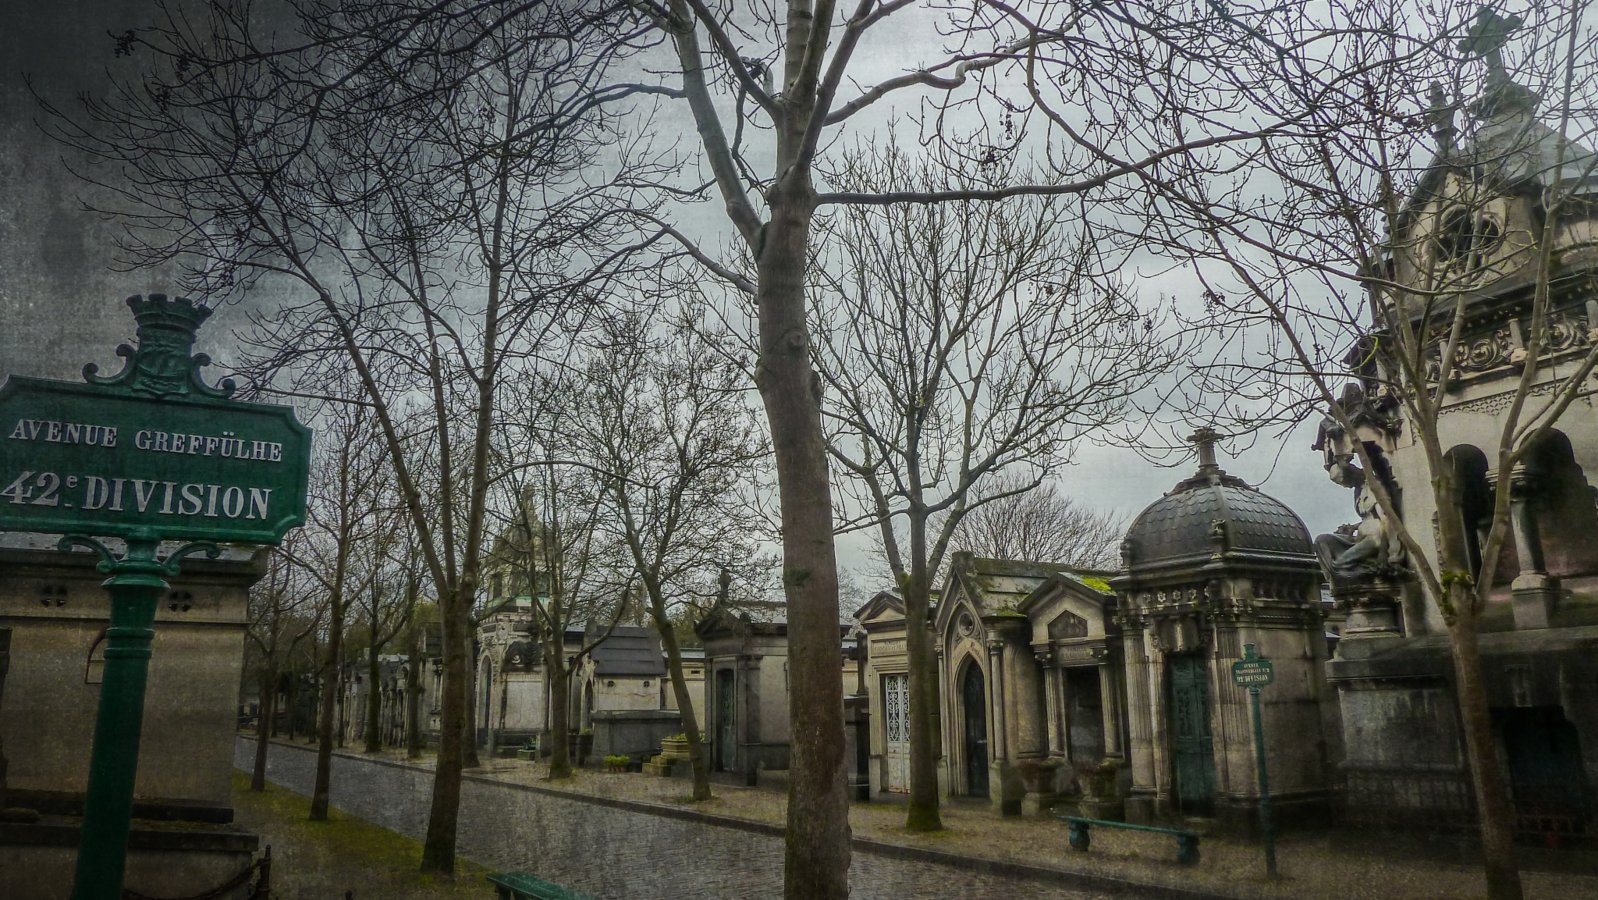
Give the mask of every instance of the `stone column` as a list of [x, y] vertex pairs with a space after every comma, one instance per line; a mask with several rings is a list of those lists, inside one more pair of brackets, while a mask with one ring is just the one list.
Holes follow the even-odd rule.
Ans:
[[1540, 534], [1531, 504], [1539, 488], [1536, 479], [1523, 465], [1515, 465], [1510, 472], [1510, 515], [1520, 571], [1512, 583], [1512, 605], [1514, 622], [1517, 629], [1536, 629], [1549, 627], [1551, 615], [1559, 594], [1559, 580], [1547, 576]]
[[744, 773], [746, 786], [756, 786], [758, 779], [759, 761], [757, 757], [764, 742], [760, 714], [761, 697], [759, 682], [762, 657], [742, 653], [737, 660], [737, 686], [733, 726], [736, 745], [734, 758], [736, 768]]
[[1047, 751], [1050, 756], [1062, 755], [1065, 745], [1061, 728], [1061, 721], [1063, 709], [1059, 694], [1060, 671], [1051, 665], [1051, 654], [1047, 648], [1039, 648], [1034, 651], [1039, 664], [1043, 668], [1046, 721]]
[[943, 715], [944, 709], [953, 709], [956, 694], [949, 680], [945, 650], [942, 640], [934, 640], [932, 649], [936, 660], [938, 709], [936, 732], [939, 736], [941, 752], [937, 755], [938, 774], [940, 779], [940, 794], [953, 795], [954, 778], [950, 770], [950, 760], [961, 755], [956, 735], [950, 733], [950, 725], [957, 721], [959, 717]]
[[1002, 637], [990, 637], [987, 642], [989, 665], [989, 684], [991, 736], [989, 750], [991, 761], [996, 762], [1007, 758], [1007, 722], [1005, 712], [1005, 702], [1003, 672], [1003, 650], [1004, 642]]
[[1101, 658], [1098, 668], [1100, 679], [1101, 700], [1106, 758], [1119, 758], [1123, 755], [1120, 740], [1119, 718], [1120, 693], [1114, 668], [1107, 656]]
[[1164, 679], [1166, 663], [1165, 652], [1151, 646], [1149, 654], [1148, 677], [1152, 784], [1155, 792], [1156, 812], [1165, 813], [1170, 805], [1170, 770], [1167, 709], [1168, 705], [1164, 689]]
[[1132, 771], [1132, 792], [1127, 801], [1126, 812], [1129, 821], [1151, 821], [1154, 815], [1154, 797], [1156, 790], [1154, 770], [1152, 724], [1153, 710], [1149, 693], [1150, 667], [1146, 646], [1144, 623], [1129, 619], [1123, 625], [1123, 646], [1126, 663], [1127, 715], [1129, 734], [1127, 753]]

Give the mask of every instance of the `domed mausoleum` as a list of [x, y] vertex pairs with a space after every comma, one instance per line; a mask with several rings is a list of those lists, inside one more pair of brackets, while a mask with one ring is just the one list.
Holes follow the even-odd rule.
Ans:
[[1248, 691], [1234, 684], [1231, 665], [1244, 658], [1248, 644], [1274, 664], [1275, 681], [1260, 691], [1272, 802], [1286, 813], [1322, 805], [1328, 798], [1334, 754], [1327, 741], [1338, 732], [1324, 718], [1332, 709], [1321, 671], [1327, 655], [1319, 597], [1322, 578], [1310, 535], [1299, 517], [1278, 501], [1222, 470], [1215, 459], [1216, 432], [1205, 427], [1192, 436], [1198, 452], [1199, 469], [1143, 511], [1132, 523], [1122, 543], [1122, 570], [1113, 580], [1123, 647], [1132, 785], [1125, 809], [1130, 820], [1147, 820], [1168, 814], [1212, 815], [1246, 824], [1256, 813], [1259, 793]]

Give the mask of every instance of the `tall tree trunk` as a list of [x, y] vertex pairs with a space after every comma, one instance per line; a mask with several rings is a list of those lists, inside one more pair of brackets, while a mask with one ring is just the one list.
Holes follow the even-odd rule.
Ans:
[[838, 586], [826, 444], [820, 416], [820, 381], [811, 368], [804, 285], [814, 194], [804, 167], [786, 165], [797, 152], [804, 116], [795, 114], [780, 126], [778, 171], [785, 173], [769, 195], [771, 214], [757, 258], [760, 355], [756, 378], [770, 427], [779, 486], [789, 632], [791, 752], [784, 882], [788, 900], [847, 897], [850, 852], [843, 716]]
[[421, 724], [422, 679], [420, 669], [423, 663], [421, 651], [423, 629], [413, 625], [415, 629], [412, 636], [406, 677], [405, 696], [407, 701], [404, 713], [405, 717], [405, 738], [408, 758], [415, 759], [422, 755], [423, 739]]
[[928, 623], [930, 600], [930, 585], [923, 551], [919, 555], [912, 546], [911, 572], [906, 584], [904, 600], [908, 667], [910, 748], [910, 795], [905, 827], [911, 831], [935, 831], [941, 829], [936, 761], [939, 743], [936, 726], [936, 705], [938, 693], [935, 658], [932, 652]]
[[275, 730], [277, 673], [275, 666], [269, 666], [263, 675], [261, 691], [262, 701], [257, 731], [257, 745], [255, 750], [250, 787], [251, 792], [263, 792], [265, 788], [265, 777], [269, 745], [272, 735]]
[[374, 639], [368, 655], [368, 691], [365, 744], [364, 751], [368, 753], [376, 753], [381, 749], [382, 743], [380, 731], [382, 724], [381, 710], [382, 696], [380, 681], [380, 665], [378, 657], [378, 649]]
[[687, 741], [693, 780], [692, 799], [697, 802], [712, 799], [706, 755], [694, 704], [684, 676], [681, 650], [674, 630], [667, 615], [664, 599], [653, 586], [649, 591], [651, 615], [666, 653], [669, 676], [680, 715], [682, 729]]
[[321, 704], [319, 711], [317, 761], [309, 819], [324, 822], [328, 817], [331, 757], [335, 734], [335, 714], [338, 706], [339, 662], [342, 649], [343, 625], [343, 603], [336, 594], [331, 598], [329, 638], [322, 666]]
[[468, 698], [466, 692], [469, 682], [462, 636], [468, 628], [472, 588], [463, 584], [442, 606], [441, 616], [444, 680], [440, 712], [439, 744], [427, 830], [424, 844], [421, 871], [430, 874], [453, 875], [454, 870], [463, 759], [463, 739]]
[[552, 779], [569, 778], [572, 774], [572, 764], [569, 751], [570, 729], [569, 677], [564, 658], [564, 646], [553, 654], [548, 654], [547, 669], [550, 675], [549, 695], [550, 699], [550, 734], [551, 740], [548, 777]]
[[286, 699], [288, 704], [287, 715], [287, 729], [286, 740], [290, 742], [294, 740], [296, 725], [296, 719], [298, 711], [299, 689], [299, 676], [297, 672], [292, 674]]
[[1514, 814], [1505, 776], [1498, 757], [1480, 658], [1478, 625], [1471, 588], [1464, 581], [1454, 580], [1447, 587], [1455, 614], [1449, 633], [1455, 670], [1456, 688], [1480, 825], [1483, 861], [1489, 896], [1493, 900], [1520, 900], [1523, 893], [1514, 843]]
[[477, 724], [477, 663], [472, 654], [472, 639], [469, 622], [464, 630], [463, 656], [467, 681], [465, 692], [467, 700], [463, 725], [462, 768], [477, 768], [482, 765], [478, 750]]

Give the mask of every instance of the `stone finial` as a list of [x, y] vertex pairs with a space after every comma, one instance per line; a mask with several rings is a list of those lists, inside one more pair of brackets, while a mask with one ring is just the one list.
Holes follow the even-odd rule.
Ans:
[[1454, 121], [1455, 106], [1448, 102], [1441, 83], [1433, 80], [1429, 86], [1427, 99], [1428, 103], [1427, 118], [1431, 125], [1432, 133], [1440, 155], [1446, 156], [1456, 148], [1456, 139], [1458, 131]]
[[1195, 445], [1199, 464], [1199, 473], [1219, 475], [1222, 471], [1217, 461], [1215, 446], [1217, 442], [1222, 436], [1219, 432], [1208, 426], [1201, 426], [1187, 440]]

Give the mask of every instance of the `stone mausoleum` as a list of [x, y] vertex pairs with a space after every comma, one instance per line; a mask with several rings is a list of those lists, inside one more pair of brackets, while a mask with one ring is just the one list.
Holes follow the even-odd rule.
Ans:
[[[1547, 435], [1509, 472], [1497, 468], [1498, 448], [1514, 393], [1524, 376], [1543, 236], [1552, 241], [1546, 328], [1521, 422], [1528, 421], [1598, 343], [1598, 154], [1554, 131], [1539, 118], [1539, 97], [1503, 71], [1500, 51], [1514, 24], [1484, 12], [1467, 46], [1486, 61], [1483, 91], [1466, 104], [1463, 130], [1439, 88], [1433, 97], [1435, 155], [1393, 226], [1388, 276], [1399, 288], [1439, 295], [1445, 315], [1434, 338], [1440, 349], [1456, 308], [1462, 311], [1461, 339], [1450, 361], [1434, 350], [1425, 388], [1432, 391], [1447, 366], [1450, 383], [1441, 396], [1436, 435], [1462, 491], [1458, 508], [1437, 509], [1425, 451], [1404, 415], [1399, 376], [1363, 343], [1347, 359], [1357, 375], [1339, 402], [1353, 431], [1329, 416], [1315, 444], [1333, 481], [1353, 488], [1360, 525], [1349, 534], [1324, 536], [1321, 546], [1336, 598], [1350, 617], [1328, 675], [1339, 696], [1346, 754], [1343, 770], [1347, 811], [1356, 821], [1471, 827], [1475, 817], [1443, 610], [1426, 596], [1367, 490], [1368, 479], [1380, 479], [1432, 564], [1439, 558], [1437, 525], [1447, 517], [1459, 522], [1470, 578], [1481, 577], [1495, 489], [1508, 480], [1510, 525], [1481, 622], [1480, 652], [1498, 753], [1507, 770], [1520, 833], [1551, 842], [1590, 832], [1595, 823], [1598, 745], [1598, 422], [1590, 390], [1578, 395]], [[1393, 310], [1391, 299], [1378, 295], [1372, 305], [1380, 312]], [[1359, 448], [1375, 467], [1361, 466]]]
[[[54, 536], [11, 533], [0, 536], [0, 651], [10, 646], [0, 670], [0, 807], [8, 810], [0, 824], [0, 897], [65, 900], [71, 888], [104, 660], [103, 651], [110, 603], [94, 553], [57, 551]], [[217, 561], [189, 556], [156, 612], [125, 885], [147, 896], [193, 896], [211, 890], [250, 866], [259, 838], [232, 825], [231, 778], [249, 588], [265, 571], [265, 550], [228, 549]], [[243, 896], [247, 885], [219, 897]]]
[[1274, 665], [1275, 682], [1260, 692], [1272, 801], [1285, 817], [1330, 806], [1331, 777], [1337, 756], [1335, 716], [1321, 670], [1328, 654], [1320, 598], [1321, 573], [1307, 529], [1295, 512], [1219, 467], [1215, 453], [1216, 433], [1206, 428], [1195, 433], [1199, 469], [1142, 512], [1131, 524], [1122, 543], [1122, 571], [1110, 581], [1116, 592], [1129, 732], [1126, 759], [1132, 773], [1125, 814], [1138, 822], [1171, 814], [1213, 816], [1241, 826], [1257, 815], [1259, 787], [1248, 691], [1234, 683], [1231, 670], [1250, 644]]
[[[1319, 567], [1304, 523], [1285, 506], [1222, 470], [1215, 459], [1213, 431], [1197, 434], [1199, 468], [1135, 518], [1122, 544], [1123, 568], [1117, 573], [1081, 570], [1050, 562], [989, 559], [962, 552], [953, 554], [935, 601], [932, 634], [937, 661], [941, 791], [952, 796], [984, 797], [1006, 814], [1032, 813], [1062, 801], [1075, 802], [1089, 815], [1145, 821], [1173, 816], [1213, 816], [1240, 828], [1254, 821], [1258, 784], [1247, 690], [1234, 685], [1230, 669], [1250, 644], [1274, 663], [1277, 681], [1261, 694], [1272, 791], [1285, 814], [1328, 809], [1340, 734], [1323, 672], [1327, 651]], [[902, 600], [882, 591], [855, 614], [865, 642], [866, 687], [871, 706], [869, 776], [873, 793], [908, 791], [908, 675]]]

